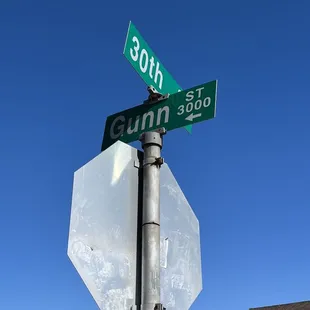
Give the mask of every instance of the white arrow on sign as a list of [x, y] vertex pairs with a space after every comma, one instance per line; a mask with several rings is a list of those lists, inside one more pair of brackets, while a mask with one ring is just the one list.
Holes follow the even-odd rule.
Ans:
[[191, 113], [193, 114], [191, 114], [187, 117], [185, 119], [189, 121], [192, 121], [196, 118], [201, 117], [202, 114], [201, 113], [195, 114]]

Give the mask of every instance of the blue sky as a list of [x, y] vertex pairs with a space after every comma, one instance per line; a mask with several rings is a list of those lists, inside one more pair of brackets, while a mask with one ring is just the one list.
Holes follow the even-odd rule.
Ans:
[[145, 85], [122, 54], [129, 19], [133, 22], [172, 75], [184, 89], [216, 79], [219, 81], [216, 119], [194, 125], [192, 136], [181, 128], [166, 135], [163, 154], [200, 221], [204, 288], [192, 309], [223, 310], [243, 310], [251, 307], [306, 300], [310, 300], [310, 249], [309, 245], [310, 187], [309, 105], [310, 4], [307, 0], [291, 1], [175, 1], [69, 1], [34, 1], [0, 1], [0, 65], [1, 217], [0, 234], [1, 254], [0, 309], [59, 310], [97, 309], [95, 303], [66, 255], [74, 171], [96, 156], [100, 151], [105, 119], [108, 115], [139, 104], [147, 95]]

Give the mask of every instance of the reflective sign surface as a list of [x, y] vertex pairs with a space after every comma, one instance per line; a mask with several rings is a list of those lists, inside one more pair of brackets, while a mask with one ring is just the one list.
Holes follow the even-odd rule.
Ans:
[[134, 303], [135, 293], [136, 263], [137, 206], [138, 188], [138, 169], [134, 167], [134, 162], [137, 158], [137, 150], [121, 142], [118, 142], [75, 172], [74, 179], [71, 217], [68, 248], [68, 255], [96, 302], [100, 309], [110, 310], [115, 309], [128, 309]]
[[[136, 268], [138, 198], [138, 150], [124, 143], [119, 141], [75, 172], [73, 190], [68, 249], [68, 255], [101, 310], [130, 309], [136, 302]], [[202, 288], [199, 222], [166, 163], [161, 168], [161, 300], [167, 310], [187, 310], [195, 300]]]

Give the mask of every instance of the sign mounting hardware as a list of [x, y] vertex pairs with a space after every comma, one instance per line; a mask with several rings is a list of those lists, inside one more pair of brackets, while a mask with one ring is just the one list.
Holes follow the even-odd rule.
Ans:
[[168, 99], [170, 95], [169, 93], [164, 95], [156, 90], [154, 86], [151, 85], [147, 87], [147, 89], [149, 93], [148, 99], [143, 102], [143, 104], [152, 104], [160, 102], [160, 101]]

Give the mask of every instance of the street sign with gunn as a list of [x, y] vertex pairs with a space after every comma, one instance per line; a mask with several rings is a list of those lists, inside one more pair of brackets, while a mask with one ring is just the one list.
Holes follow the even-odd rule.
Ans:
[[[146, 84], [148, 86], [152, 85], [156, 90], [158, 92], [164, 94], [173, 94], [183, 89], [180, 86], [174, 79], [159, 60], [154, 53], [132, 22], [130, 22], [129, 25], [126, 39], [123, 54]], [[191, 133], [191, 125], [187, 125], [186, 130]]]
[[102, 146], [102, 151], [118, 140], [128, 143], [137, 140], [142, 133], [164, 127], [168, 131], [198, 122], [210, 119], [215, 117], [216, 109], [216, 101], [217, 81], [215, 80], [172, 95], [167, 99], [158, 103], [152, 104], [144, 104], [115, 114], [108, 117], [106, 121], [105, 129]]

